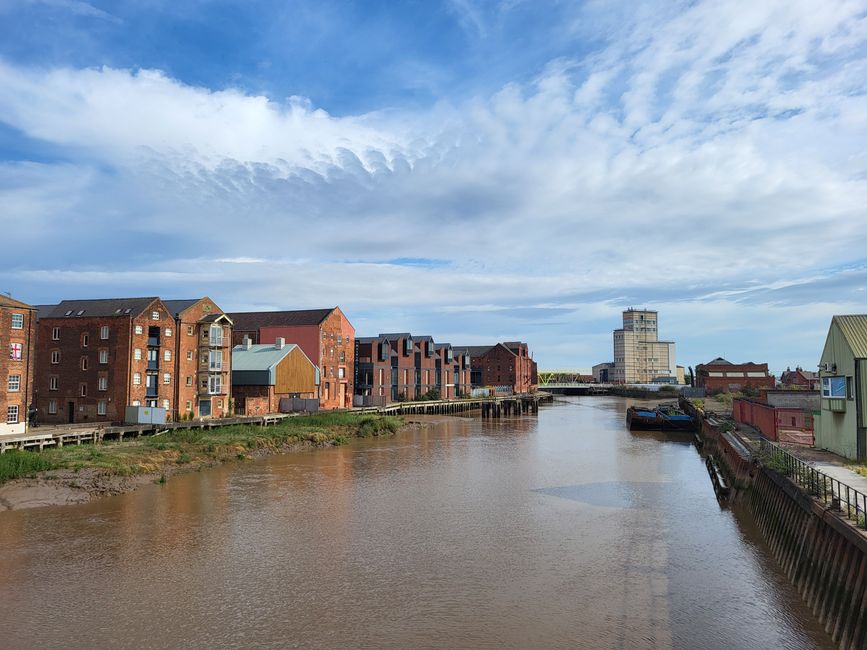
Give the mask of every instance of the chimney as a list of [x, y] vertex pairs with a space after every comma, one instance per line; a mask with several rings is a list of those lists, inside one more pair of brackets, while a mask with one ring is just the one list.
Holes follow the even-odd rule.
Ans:
[[275, 341], [275, 348], [278, 349], [283, 349], [285, 346], [285, 339], [282, 337], [277, 337]]
[[252, 346], [252, 342], [249, 336], [245, 335], [243, 338], [242, 344], [245, 350], [251, 350]]

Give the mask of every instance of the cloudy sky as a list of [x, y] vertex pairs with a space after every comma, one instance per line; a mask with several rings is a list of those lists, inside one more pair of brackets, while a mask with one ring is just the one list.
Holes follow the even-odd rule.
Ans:
[[768, 361], [775, 371], [796, 364], [815, 367], [832, 314], [867, 312], [867, 4], [862, 0], [673, 1], [423, 0], [0, 0], [0, 289], [34, 304], [72, 298], [147, 295], [182, 298], [208, 294], [226, 310], [343, 307], [361, 335], [404, 329], [455, 343], [526, 339], [542, 369], [584, 368], [611, 358], [611, 331], [628, 305], [659, 309], [662, 336], [678, 342], [678, 363], [690, 366], [722, 354], [734, 361]]

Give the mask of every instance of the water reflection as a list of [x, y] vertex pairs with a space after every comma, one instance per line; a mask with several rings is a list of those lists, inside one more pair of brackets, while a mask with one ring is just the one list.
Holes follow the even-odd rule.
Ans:
[[609, 398], [573, 398], [533, 416], [498, 420], [450, 419], [388, 439], [362, 440], [342, 447], [271, 458], [172, 478], [167, 484], [81, 506], [0, 513], [0, 625], [3, 648], [179, 647], [426, 648], [832, 648], [829, 640], [780, 573], [744, 512], [720, 510], [701, 459], [683, 434], [628, 432], [623, 421], [628, 401]]

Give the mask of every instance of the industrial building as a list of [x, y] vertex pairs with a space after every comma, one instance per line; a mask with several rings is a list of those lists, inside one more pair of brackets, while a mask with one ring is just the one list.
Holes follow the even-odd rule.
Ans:
[[630, 308], [622, 313], [622, 328], [613, 331], [614, 365], [608, 372], [610, 382], [627, 384], [640, 383], [677, 383], [678, 376], [675, 355], [675, 343], [670, 341], [661, 341], [658, 337], [658, 313], [653, 310], [639, 310]]

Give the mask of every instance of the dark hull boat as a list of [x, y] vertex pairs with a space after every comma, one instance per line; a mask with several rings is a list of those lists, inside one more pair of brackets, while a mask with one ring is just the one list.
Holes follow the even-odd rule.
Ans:
[[642, 430], [685, 431], [692, 431], [696, 429], [695, 421], [690, 416], [674, 406], [662, 406], [651, 408], [632, 406], [628, 408], [626, 418], [629, 429]]

